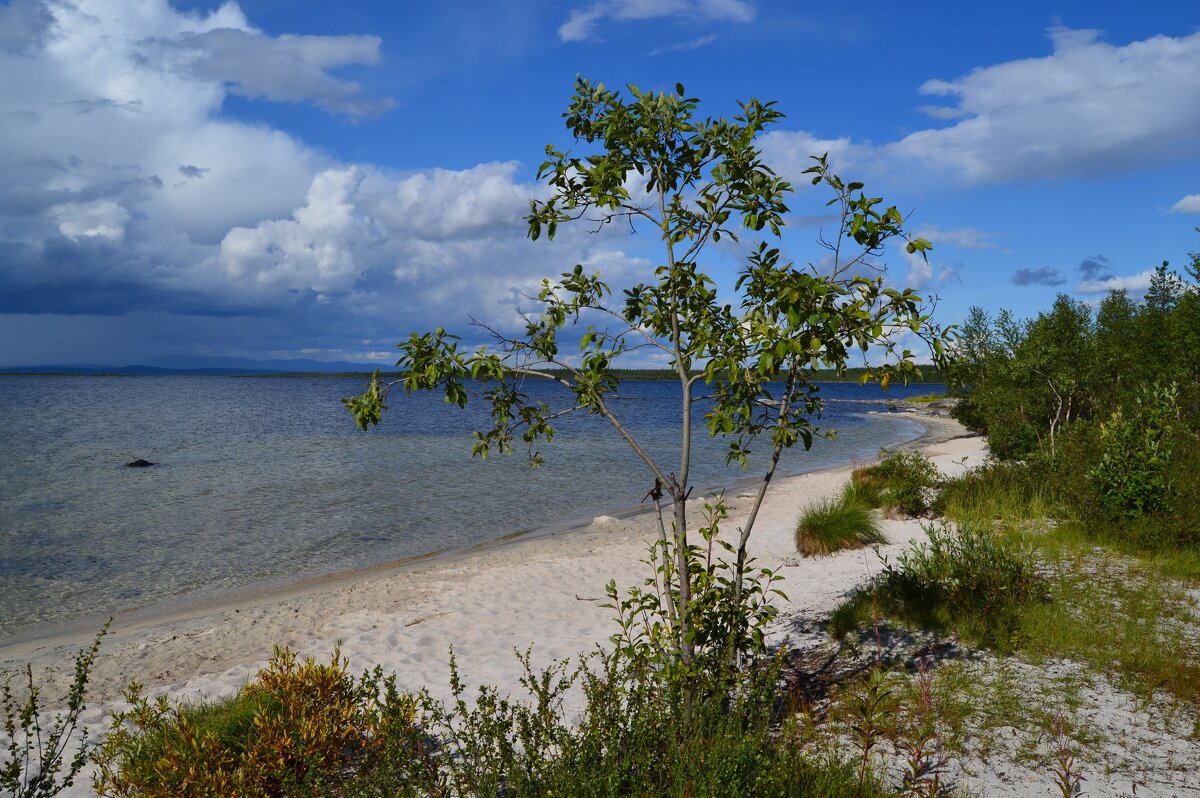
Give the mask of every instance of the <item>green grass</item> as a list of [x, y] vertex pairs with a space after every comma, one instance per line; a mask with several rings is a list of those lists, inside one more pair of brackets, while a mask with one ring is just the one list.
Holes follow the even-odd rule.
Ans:
[[948, 480], [943, 484], [932, 508], [950, 520], [962, 523], [1017, 525], [1032, 520], [1061, 517], [1060, 510], [1054, 503], [1051, 491], [1044, 480], [1027, 465], [998, 462], [993, 462], [971, 470], [959, 478]]
[[1030, 605], [1021, 613], [1019, 631], [1022, 651], [1035, 660], [1065, 658], [1086, 663], [1096, 671], [1112, 675], [1122, 687], [1148, 699], [1159, 690], [1200, 709], [1200, 606], [1187, 594], [1184, 583], [1164, 576], [1155, 562], [1115, 555], [1096, 545], [1072, 523], [1025, 535], [1037, 538], [1041, 556], [1051, 571], [1045, 592], [1049, 600]]
[[963, 529], [956, 537], [937, 530], [932, 546], [910, 552], [888, 567], [877, 581], [878, 595], [863, 590], [849, 599], [831, 616], [831, 633], [844, 638], [871, 627], [876, 609], [889, 622], [956, 635], [962, 640], [1038, 662], [1059, 658], [1085, 663], [1093, 672], [1105, 674], [1146, 699], [1158, 691], [1200, 708], [1200, 609], [1186, 591], [1200, 583], [1200, 550], [1160, 531], [1177, 527], [1181, 519], [1156, 515], [1121, 520], [1098, 513], [1078, 519], [1079, 505], [1064, 497], [1054, 472], [1044, 464], [992, 464], [945, 484], [934, 506]]
[[798, 551], [805, 556], [828, 555], [840, 550], [853, 549], [887, 542], [880, 528], [879, 522], [872, 510], [852, 493], [848, 492], [838, 497], [818, 502], [805, 509], [798, 522], [795, 533], [795, 540]]
[[919, 404], [930, 403], [948, 398], [946, 394], [930, 394], [924, 395], [906, 397], [905, 401]]
[[1076, 462], [1081, 455], [1068, 452], [1056, 463], [1041, 462], [1021, 463], [994, 462], [943, 483], [932, 508], [949, 520], [1011, 528], [1052, 519], [1056, 533], [1040, 543], [1055, 548], [1062, 541], [1079, 547], [1100, 545], [1120, 555], [1133, 557], [1162, 576], [1200, 587], [1200, 488], [1195, 471], [1200, 470], [1200, 456], [1185, 461], [1177, 480], [1180, 495], [1174, 511], [1129, 518], [1109, 516], [1091, 495], [1085, 467]]
[[[1084, 539], [1070, 527], [992, 534], [989, 542], [979, 534], [914, 552], [886, 570], [878, 581], [878, 597], [870, 590], [859, 591], [832, 614], [829, 631], [837, 637], [851, 636], [871, 627], [876, 609], [886, 619], [908, 626], [954, 635], [965, 642], [988, 647], [999, 653], [1017, 653], [1035, 662], [1062, 658], [1084, 663], [1097, 672], [1113, 676], [1121, 686], [1147, 699], [1158, 690], [1200, 708], [1200, 611], [1179, 582], [1166, 578], [1142, 561], [1114, 556]], [[1034, 576], [1034, 557], [1020, 554], [1031, 541], [1037, 544], [1040, 576]]]

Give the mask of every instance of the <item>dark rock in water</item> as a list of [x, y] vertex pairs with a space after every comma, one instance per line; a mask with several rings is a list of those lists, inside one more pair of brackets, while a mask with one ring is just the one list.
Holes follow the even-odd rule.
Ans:
[[155, 463], [140, 458], [126, 464], [127, 467], [134, 468], [143, 468], [155, 465]]

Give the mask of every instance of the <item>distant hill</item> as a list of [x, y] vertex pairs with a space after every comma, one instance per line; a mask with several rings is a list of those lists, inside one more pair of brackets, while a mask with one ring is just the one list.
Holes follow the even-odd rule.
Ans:
[[189, 357], [152, 359], [145, 363], [121, 366], [97, 364], [39, 364], [0, 368], [0, 374], [44, 374], [142, 376], [166, 375], [227, 376], [251, 376], [258, 375], [371, 373], [377, 368], [389, 369], [393, 364], [371, 364], [342, 361], [322, 361], [310, 359], [280, 359], [259, 361], [243, 358], [229, 358], [193, 356]]
[[346, 361], [326, 361], [311, 359], [280, 359], [256, 360], [244, 358], [201, 356], [173, 356], [145, 360], [147, 366], [162, 367], [179, 370], [216, 369], [224, 371], [235, 370], [239, 372], [264, 373], [369, 373], [377, 369], [389, 370], [393, 368], [394, 358], [382, 363], [357, 363]]

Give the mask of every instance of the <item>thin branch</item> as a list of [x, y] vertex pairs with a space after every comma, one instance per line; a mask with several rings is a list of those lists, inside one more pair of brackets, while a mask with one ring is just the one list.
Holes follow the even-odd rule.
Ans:
[[[654, 346], [667, 354], [672, 354], [672, 350], [654, 338], [640, 326], [630, 324], [626, 323], [629, 331], [638, 333], [644, 337], [650, 345]], [[626, 321], [623, 316], [607, 307], [598, 305], [589, 305], [588, 307], [592, 309], [611, 316], [621, 321]], [[621, 333], [618, 335], [623, 335], [626, 333]]]

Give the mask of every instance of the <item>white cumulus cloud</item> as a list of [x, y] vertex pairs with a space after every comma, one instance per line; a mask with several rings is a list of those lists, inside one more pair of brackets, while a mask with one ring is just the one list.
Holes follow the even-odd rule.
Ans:
[[1170, 210], [1171, 213], [1200, 213], [1200, 194], [1192, 194], [1182, 198], [1173, 205]]
[[1076, 293], [1093, 295], [1122, 290], [1132, 293], [1138, 293], [1146, 291], [1149, 287], [1154, 273], [1152, 268], [1136, 274], [1127, 276], [1113, 276], [1100, 280], [1088, 280], [1080, 281], [1076, 286]]
[[129, 219], [129, 212], [123, 207], [114, 202], [106, 200], [98, 200], [87, 203], [68, 203], [52, 207], [49, 212], [59, 221], [58, 228], [62, 234], [72, 239], [83, 237], [101, 237], [120, 242], [124, 238], [125, 226]]
[[1098, 31], [1055, 28], [1049, 32], [1054, 51], [1046, 57], [1023, 59], [979, 68], [955, 80], [930, 80], [920, 88], [923, 94], [947, 98], [961, 119], [948, 127], [918, 131], [887, 147], [888, 155], [942, 167], [968, 183], [994, 183], [1063, 176], [1088, 176], [1144, 166], [1200, 153], [1200, 33], [1178, 38], [1159, 36], [1121, 46], [1105, 43]]
[[910, 183], [952, 181], [968, 184], [1011, 183], [1058, 177], [1090, 177], [1153, 166], [1200, 156], [1200, 32], [1180, 37], [1156, 36], [1122, 45], [1107, 43], [1099, 31], [1053, 28], [1048, 32], [1052, 53], [980, 67], [956, 79], [931, 79], [920, 87], [921, 94], [946, 100], [947, 105], [925, 106], [922, 111], [948, 124], [915, 131], [898, 140], [879, 144], [824, 138], [805, 132], [776, 132], [764, 137], [764, 148], [783, 172], [794, 179], [809, 155], [829, 150], [831, 162], [858, 175], [899, 174]]
[[220, 245], [220, 261], [230, 279], [251, 281], [259, 287], [313, 291], [321, 302], [328, 301], [327, 292], [345, 290], [353, 285], [357, 276], [355, 250], [369, 247], [378, 240], [377, 225], [356, 206], [358, 189], [364, 177], [362, 170], [351, 167], [343, 170], [327, 170], [315, 176], [307, 194], [305, 205], [295, 210], [290, 219], [264, 221], [252, 228], [237, 227], [227, 232]]

